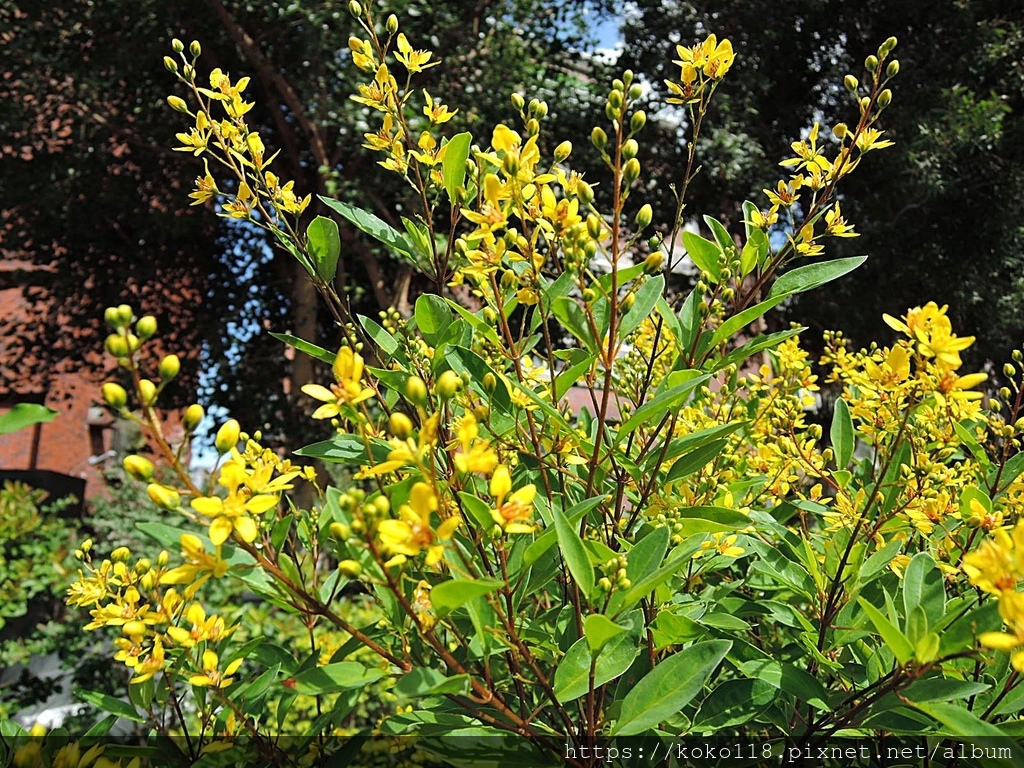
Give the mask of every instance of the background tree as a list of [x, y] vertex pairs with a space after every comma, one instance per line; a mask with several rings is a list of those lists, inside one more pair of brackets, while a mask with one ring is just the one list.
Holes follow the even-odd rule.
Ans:
[[[704, 167], [692, 186], [690, 216], [709, 212], [736, 221], [742, 214], [729, 203], [745, 197], [764, 205], [763, 189], [779, 176], [776, 164], [816, 119], [826, 131], [849, 116], [849, 96], [836, 86], [847, 72], [863, 79], [863, 60], [890, 34], [900, 39], [895, 53], [902, 65], [892, 107], [882, 118], [887, 138], [897, 142], [883, 163], [867, 162], [846, 187], [842, 209], [863, 237], [842, 242], [842, 255], [871, 254], [867, 264], [837, 288], [807, 296], [789, 307], [791, 318], [821, 328], [841, 328], [856, 339], [886, 338], [880, 317], [928, 299], [950, 304], [954, 324], [979, 338], [971, 360], [1002, 359], [1024, 330], [1020, 317], [1024, 235], [1019, 211], [1024, 210], [1024, 24], [1015, 3], [981, 0], [959, 3], [875, 0], [852, 4], [836, 0], [798, 0], [781, 4], [755, 0], [637, 1], [624, 26], [625, 48], [619, 64], [640, 71], [652, 82], [652, 112], [665, 103], [664, 79], [677, 71], [665, 51], [665, 41], [684, 42], [712, 32], [731, 39], [739, 56], [722, 91], [700, 157]], [[671, 113], [662, 111], [661, 140], [649, 148], [661, 173], [681, 175], [683, 151]]]
[[[396, 186], [360, 146], [368, 126], [365, 108], [349, 99], [356, 74], [346, 48], [355, 26], [345, 3], [322, 1], [252, 3], [229, 0], [123, 4], [114, 0], [56, 0], [50, 4], [12, 3], [0, 9], [4, 40], [0, 57], [0, 123], [3, 136], [0, 201], [4, 256], [47, 268], [16, 272], [43, 321], [2, 328], [21, 360], [11, 377], [81, 365], [83, 349], [97, 348], [103, 332], [97, 320], [104, 305], [126, 301], [147, 310], [150, 296], [160, 295], [163, 319], [176, 329], [175, 347], [196, 349], [190, 371], [194, 374], [200, 358], [224, 361], [210, 378], [209, 400], [232, 411], [245, 425], [295, 437], [309, 427], [289, 401], [314, 374], [306, 356], [289, 359], [251, 338], [268, 330], [286, 331], [333, 347], [338, 331], [318, 315], [316, 294], [291, 256], [281, 259], [259, 233], [214, 217], [215, 203], [199, 209], [184, 206], [194, 177], [203, 173], [202, 161], [171, 150], [180, 122], [169, 118], [164, 98], [176, 85], [160, 63], [174, 37], [203, 42], [203, 64], [253, 78], [246, 95], [258, 104], [249, 117], [269, 148], [282, 150], [275, 169], [302, 194], [355, 197], [357, 180], [380, 178], [380, 183], [360, 185], [356, 203], [397, 224], [409, 191]], [[548, 120], [571, 128], [594, 112], [580, 66], [592, 75], [597, 67], [578, 53], [589, 41], [588, 23], [611, 4], [606, 0], [481, 0], [477, 2], [406, 0], [387, 6], [403, 18], [407, 35], [436, 50], [447, 66], [429, 70], [424, 86], [460, 111], [452, 125], [471, 132], [515, 115], [507, 97], [514, 89], [539, 98], [559, 92], [558, 109]], [[343, 252], [336, 283], [359, 313], [374, 315], [379, 308], [406, 304], [419, 287], [384, 254], [343, 226]], [[266, 384], [291, 379], [290, 393]], [[193, 374], [184, 391], [196, 388]]]

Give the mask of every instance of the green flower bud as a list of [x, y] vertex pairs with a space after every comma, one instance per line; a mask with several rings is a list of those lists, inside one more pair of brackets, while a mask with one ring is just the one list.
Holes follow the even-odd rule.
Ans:
[[236, 447], [239, 441], [241, 431], [239, 422], [234, 419], [230, 419], [223, 424], [219, 429], [215, 438], [215, 446], [219, 454], [226, 454], [232, 449]]
[[163, 61], [164, 65], [167, 70], [172, 73], [176, 73], [178, 68], [177, 64], [170, 56], [164, 56]]
[[435, 391], [441, 398], [446, 400], [452, 398], [462, 387], [462, 380], [454, 371], [448, 370], [442, 373], [438, 378], [435, 384]]
[[869, 55], [865, 60], [864, 65], [865, 69], [870, 72], [874, 72], [878, 66], [879, 62], [878, 58], [874, 55]]
[[1003, 373], [1006, 377], [1011, 378], [1016, 375], [1016, 370], [1014, 366], [1010, 363], [1006, 363], [1003, 367]]
[[598, 249], [597, 243], [593, 240], [589, 240], [584, 244], [583, 249], [584, 255], [588, 263], [595, 257]]
[[632, 292], [625, 295], [622, 299], [619, 304], [620, 309], [625, 312], [632, 308], [635, 302], [635, 293]]
[[351, 530], [349, 526], [340, 522], [335, 522], [330, 524], [329, 531], [332, 537], [340, 541], [346, 541], [351, 534]]
[[1014, 349], [1011, 354], [1012, 359], [1017, 362], [1022, 362], [1024, 359], [1024, 352], [1019, 349]]
[[610, 103], [606, 103], [605, 114], [608, 120], [613, 121], [617, 121], [620, 115], [621, 110], [615, 107]]
[[530, 118], [525, 125], [528, 136], [535, 136], [539, 134], [540, 128], [538, 120], [534, 118]]
[[637, 84], [630, 87], [628, 94], [629, 98], [634, 101], [642, 96], [643, 92], [643, 87]]
[[572, 151], [572, 145], [570, 141], [562, 141], [555, 149], [553, 154], [555, 162], [562, 163], [568, 158]]
[[891, 102], [892, 98], [892, 93], [890, 89], [885, 89], [879, 93], [877, 100], [879, 107], [884, 108], [888, 106]]
[[177, 491], [156, 483], [151, 483], [147, 488], [147, 493], [152, 501], [162, 508], [169, 510], [176, 510], [180, 505], [180, 497]]
[[643, 265], [644, 272], [650, 275], [656, 274], [660, 272], [664, 264], [664, 255], [660, 250], [652, 253], [644, 260]]
[[548, 106], [546, 102], [542, 101], [538, 101], [533, 111], [536, 116], [540, 118], [546, 117], [548, 113]]
[[592, 129], [591, 136], [591, 142], [598, 150], [602, 151], [606, 148], [608, 139], [606, 132], [600, 126], [596, 126]]
[[620, 92], [624, 91], [626, 87], [625, 83], [621, 79], [615, 78], [612, 82], [612, 90]]
[[103, 384], [101, 390], [104, 401], [112, 408], [119, 409], [125, 407], [127, 400], [127, 392], [121, 385], [111, 382]]
[[483, 378], [482, 383], [484, 390], [488, 393], [493, 393], [497, 386], [497, 380], [495, 374], [491, 372], [486, 372]]
[[591, 288], [587, 288], [582, 291], [582, 299], [588, 304], [592, 302], [596, 299], [597, 295], [595, 291]]
[[631, 133], [636, 133], [642, 129], [645, 126], [647, 118], [646, 113], [642, 110], [637, 110], [632, 116], [630, 122], [630, 129]]
[[104, 312], [104, 319], [107, 325], [112, 329], [116, 329], [121, 325], [119, 313], [117, 307], [107, 307]]
[[151, 381], [147, 379], [141, 379], [138, 385], [138, 392], [142, 406], [150, 406], [156, 401], [157, 395], [157, 386]]
[[167, 102], [171, 108], [178, 112], [187, 113], [188, 109], [187, 103], [181, 98], [175, 95], [167, 96]]
[[514, 286], [517, 281], [517, 277], [514, 271], [509, 269], [504, 271], [502, 274], [500, 282], [502, 287], [507, 288]]
[[640, 162], [634, 157], [628, 160], [624, 167], [623, 172], [624, 180], [627, 185], [629, 185], [639, 177], [641, 170]]
[[392, 13], [387, 18], [385, 26], [389, 34], [394, 34], [398, 31], [399, 27], [399, 21], [397, 16]]
[[637, 155], [639, 147], [637, 141], [633, 139], [629, 139], [622, 145], [622, 154], [627, 160], [633, 158]]
[[109, 354], [117, 358], [126, 358], [130, 353], [128, 342], [126, 338], [118, 334], [112, 334], [107, 336], [105, 343], [105, 348]]
[[127, 325], [131, 323], [134, 317], [134, 313], [130, 305], [122, 304], [117, 307], [117, 310], [121, 325]]
[[483, 308], [483, 314], [484, 320], [488, 323], [492, 325], [496, 324], [498, 318], [498, 314], [493, 308], [488, 306]]
[[525, 98], [519, 93], [513, 93], [510, 98], [512, 104], [516, 110], [522, 111], [525, 105]]
[[110, 560], [114, 562], [126, 562], [131, 556], [131, 551], [126, 547], [122, 546], [114, 549], [110, 555]]
[[184, 49], [184, 43], [180, 39], [174, 38], [171, 43], [172, 50], [177, 53], [181, 53]]
[[859, 86], [859, 80], [851, 74], [847, 74], [844, 79], [844, 85], [848, 91], [852, 93], [856, 93]]
[[123, 463], [123, 467], [128, 474], [135, 479], [142, 482], [147, 482], [151, 480], [154, 472], [154, 466], [150, 460], [142, 456], [136, 455], [129, 455], [124, 458]]
[[185, 409], [182, 421], [184, 428], [189, 433], [193, 432], [197, 428], [204, 417], [205, 413], [203, 407], [198, 404], [192, 404]]
[[403, 413], [396, 411], [389, 416], [389, 431], [396, 437], [402, 439], [406, 439], [412, 434], [413, 426], [411, 419]]
[[162, 381], [166, 382], [175, 378], [178, 374], [180, 370], [180, 361], [177, 355], [172, 354], [166, 356], [160, 361], [159, 368], [159, 374]]
[[898, 60], [893, 60], [887, 65], [886, 72], [886, 76], [891, 78], [897, 75], [900, 69], [900, 65]]
[[485, 405], [481, 404], [473, 407], [473, 414], [477, 421], [486, 421], [490, 415], [490, 408]]
[[638, 228], [642, 229], [650, 225], [652, 220], [653, 215], [652, 206], [649, 204], [644, 204], [638, 212], [635, 218], [635, 222]]
[[143, 340], [150, 338], [156, 334], [157, 330], [157, 319], [150, 314], [139, 319], [136, 324], [136, 332]]
[[427, 390], [425, 382], [418, 376], [412, 376], [405, 382], [404, 393], [406, 398], [415, 405], [420, 406], [425, 405], [427, 401]]
[[588, 182], [580, 181], [577, 188], [577, 196], [584, 205], [588, 205], [594, 200], [594, 193], [592, 187]]
[[190, 44], [189, 49], [190, 55], [194, 58], [198, 58], [201, 54], [202, 51], [200, 43], [196, 40], [192, 40]]
[[351, 559], [346, 559], [338, 562], [338, 570], [345, 576], [352, 579], [359, 577], [362, 571], [362, 567], [360, 563]]
[[360, 4], [357, 0], [350, 0], [348, 7], [350, 14], [354, 17], [358, 18], [362, 16], [363, 12], [362, 8]]
[[586, 222], [588, 235], [594, 240], [598, 240], [601, 239], [604, 229], [601, 217], [597, 214], [591, 213], [593, 214], [588, 215]]

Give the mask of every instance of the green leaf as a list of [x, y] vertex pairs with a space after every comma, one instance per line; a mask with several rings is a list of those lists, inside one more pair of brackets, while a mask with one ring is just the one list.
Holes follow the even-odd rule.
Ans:
[[483, 530], [490, 530], [495, 523], [491, 515], [489, 506], [483, 501], [471, 493], [460, 491], [458, 494], [462, 507], [469, 512], [476, 525]]
[[[1011, 456], [1002, 467], [1002, 472], [998, 473], [1000, 486], [997, 490], [997, 495], [1001, 490], [1003, 491], [1021, 475], [1024, 471], [1024, 451]], [[996, 473], [993, 473], [990, 483], [994, 483]]]
[[911, 705], [940, 723], [948, 732], [984, 749], [996, 747], [1001, 748], [998, 755], [1007, 755], [1006, 759], [996, 760], [991, 752], [985, 753], [990, 759], [978, 762], [983, 765], [1020, 766], [1024, 761], [1024, 750], [1018, 741], [1012, 738], [997, 726], [983, 720], [963, 706], [942, 702], [920, 702], [908, 701]]
[[828, 711], [832, 709], [826, 702], [827, 693], [821, 682], [797, 666], [772, 659], [757, 659], [740, 664], [740, 668], [744, 675], [766, 682], [776, 688], [796, 697], [798, 701], [809, 704], [819, 710]]
[[451, 693], [459, 694], [463, 693], [468, 689], [469, 675], [446, 676], [438, 670], [430, 667], [419, 667], [401, 677], [392, 689], [395, 694], [408, 698], [419, 698], [424, 696]]
[[76, 688], [74, 695], [103, 711], [131, 721], [141, 723], [145, 722], [145, 718], [138, 713], [134, 706], [129, 703], [100, 692], [88, 691]]
[[432, 345], [437, 341], [452, 322], [452, 315], [445, 300], [435, 294], [421, 294], [416, 302], [414, 315], [417, 326], [428, 343]]
[[[545, 552], [557, 543], [557, 533], [554, 527], [547, 529], [536, 538], [528, 547], [523, 557], [524, 565], [528, 567], [536, 563]], [[569, 510], [565, 514], [570, 526], [577, 526], [582, 517], [606, 499], [603, 495], [588, 499], [576, 505]]]
[[745, 277], [764, 261], [769, 252], [770, 247], [768, 238], [765, 232], [754, 227], [749, 234], [741, 252], [740, 264], [741, 270], [741, 277]]
[[905, 664], [914, 658], [914, 649], [910, 642], [890, 620], [877, 608], [860, 596], [857, 601], [887, 645], [893, 652], [900, 664]]
[[430, 598], [433, 607], [438, 616], [443, 616], [459, 608], [466, 603], [475, 599], [486, 595], [503, 586], [503, 581], [492, 579], [454, 579], [437, 584], [431, 591]]
[[627, 566], [627, 577], [634, 585], [658, 569], [667, 551], [670, 538], [670, 526], [663, 525], [656, 528], [634, 544], [628, 553]]
[[705, 366], [705, 370], [712, 372], [720, 370], [730, 365], [739, 365], [752, 355], [765, 349], [776, 347], [783, 341], [799, 334], [807, 327], [799, 327], [767, 335], [759, 335], [719, 359], [712, 358]]
[[390, 356], [395, 354], [400, 348], [397, 340], [385, 329], [371, 319], [361, 315], [357, 315], [358, 320], [370, 337], [378, 346], [383, 353]]
[[713, 334], [709, 346], [712, 348], [731, 337], [746, 326], [763, 315], [782, 301], [786, 296], [775, 296], [746, 309], [725, 321]]
[[306, 233], [310, 253], [316, 267], [317, 275], [326, 282], [332, 281], [336, 275], [338, 263], [341, 251], [341, 245], [338, 224], [332, 219], [317, 215], [309, 224]]
[[584, 621], [584, 634], [592, 654], [599, 654], [608, 642], [620, 634], [627, 631], [627, 628], [615, 623], [602, 614], [590, 614]]
[[682, 241], [685, 249], [693, 262], [701, 271], [709, 273], [716, 284], [720, 279], [721, 260], [723, 255], [722, 250], [716, 243], [707, 240], [696, 233], [686, 231], [682, 232]]
[[694, 722], [695, 729], [719, 729], [747, 723], [771, 704], [777, 697], [777, 688], [762, 680], [748, 679], [728, 680], [717, 686], [701, 704], [698, 714]]
[[[582, 638], [571, 646], [556, 668], [553, 683], [553, 688], [558, 701], [564, 704], [585, 695], [589, 690], [589, 675], [592, 658], [587, 640]], [[640, 641], [638, 630], [632, 630], [618, 635], [610, 640], [597, 657], [594, 682], [596, 688], [617, 678], [627, 671], [640, 651]]]
[[360, 230], [407, 260], [415, 263], [415, 248], [406, 237], [372, 213], [346, 203], [319, 195], [320, 200], [331, 209], [337, 212]]
[[596, 354], [597, 346], [585, 314], [578, 304], [576, 299], [569, 297], [556, 297], [551, 304], [552, 312], [570, 334], [582, 343], [584, 347], [592, 353]]
[[707, 374], [699, 375], [697, 371], [689, 371], [694, 375], [691, 379], [660, 393], [639, 407], [620, 427], [617, 433], [616, 442], [619, 442], [626, 437], [638, 426], [643, 423], [651, 422], [655, 423], [671, 409], [682, 403], [690, 396], [694, 389], [703, 384], [711, 377]]
[[832, 446], [835, 453], [836, 467], [841, 470], [846, 469], [852, 458], [854, 447], [854, 431], [852, 419], [848, 406], [844, 400], [840, 398], [835, 403], [830, 435]]
[[360, 689], [386, 676], [385, 672], [376, 668], [368, 668], [357, 662], [344, 661], [306, 670], [294, 676], [294, 690], [301, 694], [316, 695], [354, 689]]
[[665, 277], [660, 274], [648, 280], [637, 290], [633, 305], [623, 317], [618, 330], [619, 338], [624, 339], [644, 321], [653, 311], [658, 301], [663, 295], [665, 283]]
[[355, 465], [361, 465], [370, 462], [374, 464], [384, 462], [392, 449], [389, 444], [377, 438], [369, 438], [370, 450], [372, 455], [368, 458], [364, 443], [360, 438], [350, 434], [339, 434], [330, 439], [309, 445], [295, 451], [297, 455], [314, 458], [333, 463]]
[[735, 242], [723, 224], [717, 219], [709, 215], [705, 215], [703, 219], [710, 229], [717, 244], [720, 249], [724, 253], [731, 249], [735, 249]]
[[682, 709], [699, 693], [733, 645], [730, 641], [716, 640], [695, 644], [664, 660], [640, 680], [623, 700], [619, 719], [611, 728], [611, 735], [618, 736], [636, 735], [646, 731]]
[[901, 692], [901, 697], [913, 702], [950, 701], [956, 699], [964, 700], [990, 689], [991, 685], [984, 683], [935, 677], [926, 679], [917, 680]]
[[727, 439], [718, 439], [694, 449], [678, 459], [669, 470], [664, 482], [668, 483], [689, 476], [702, 468], [717, 457], [728, 443]]
[[906, 617], [910, 617], [915, 608], [921, 607], [927, 619], [927, 624], [934, 626], [939, 622], [945, 610], [945, 594], [943, 586], [943, 576], [932, 556], [924, 551], [914, 556], [906, 568], [903, 583], [903, 599]]
[[313, 358], [332, 365], [335, 358], [335, 354], [293, 335], [286, 333], [276, 333], [270, 332], [270, 336], [291, 346]]
[[857, 268], [866, 261], [867, 256], [857, 256], [801, 266], [782, 275], [774, 284], [769, 292], [768, 297], [785, 296], [805, 292], [819, 287], [829, 282], [845, 275]]
[[39, 404], [27, 403], [17, 403], [8, 411], [0, 416], [0, 434], [7, 434], [37, 423], [49, 423], [58, 415], [58, 411]]
[[466, 171], [466, 160], [468, 159], [472, 137], [469, 132], [462, 132], [452, 137], [444, 146], [444, 158], [442, 162], [442, 168], [445, 188], [449, 198], [453, 204], [458, 203], [458, 189], [464, 186]]
[[558, 544], [570, 572], [584, 596], [589, 597], [594, 587], [594, 570], [589, 558], [585, 547], [579, 535], [561, 510], [555, 509], [553, 511]]

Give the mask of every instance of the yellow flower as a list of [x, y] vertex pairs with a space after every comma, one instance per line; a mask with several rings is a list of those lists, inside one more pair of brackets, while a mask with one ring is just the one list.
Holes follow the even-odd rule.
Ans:
[[130, 681], [130, 684], [136, 684], [141, 683], [151, 678], [158, 672], [162, 671], [166, 665], [166, 661], [164, 647], [160, 637], [156, 637], [153, 642], [153, 646], [149, 654], [139, 657], [134, 665], [129, 665], [134, 667], [136, 674]]
[[935, 302], [928, 302], [925, 306], [910, 309], [902, 322], [887, 314], [883, 315], [883, 320], [893, 329], [906, 334], [917, 342], [918, 352], [923, 356], [935, 358], [939, 366], [948, 370], [956, 370], [962, 363], [958, 353], [972, 345], [976, 337], [957, 337], [952, 331], [951, 323], [946, 314], [949, 305], [938, 306]]
[[[426, 566], [432, 566], [439, 562], [443, 554], [445, 541], [450, 540], [461, 519], [454, 516], [447, 519], [435, 531], [431, 526], [431, 516], [438, 508], [438, 499], [431, 487], [425, 483], [419, 482], [412, 487], [408, 504], [402, 505], [399, 510], [399, 519], [384, 520], [378, 524], [377, 531], [382, 547], [389, 553], [402, 556], [416, 557], [422, 550], [427, 549]], [[402, 562], [400, 558], [393, 562]]]
[[1024, 520], [1017, 523], [1011, 534], [1004, 529], [995, 529], [991, 537], [982, 542], [978, 549], [964, 556], [962, 561], [963, 569], [972, 584], [989, 593], [1001, 596], [1014, 591], [1024, 578]]
[[450, 111], [447, 106], [439, 102], [435, 103], [428, 92], [423, 90], [425, 105], [423, 108], [423, 113], [428, 119], [432, 125], [440, 125], [449, 121], [459, 110]]
[[201, 177], [197, 177], [195, 181], [195, 191], [188, 195], [195, 201], [190, 205], [198, 205], [205, 202], [215, 195], [220, 193], [206, 163], [204, 162], [206, 168], [205, 175]]
[[459, 472], [488, 474], [494, 470], [498, 462], [498, 457], [496, 453], [490, 446], [489, 441], [479, 439], [479, 431], [476, 419], [471, 413], [467, 413], [461, 420], [456, 431], [458, 442], [462, 449], [454, 457], [455, 465]]
[[414, 50], [403, 33], [400, 33], [397, 38], [398, 51], [395, 55], [396, 59], [403, 64], [409, 73], [416, 73], [440, 63], [436, 61], [428, 63], [432, 56], [431, 52], [423, 50]]
[[495, 499], [495, 506], [490, 512], [495, 522], [506, 533], [529, 533], [533, 531], [533, 526], [527, 522], [532, 519], [532, 512], [536, 491], [535, 485], [529, 484], [513, 492], [510, 472], [506, 466], [499, 464], [492, 477], [490, 483], [490, 495]]
[[834, 207], [827, 211], [825, 216], [826, 220], [826, 230], [827, 234], [838, 237], [857, 237], [859, 234], [853, 231], [853, 226], [846, 222], [841, 213], [840, 204], [837, 202]]
[[333, 372], [337, 383], [329, 389], [318, 384], [307, 384], [301, 388], [304, 393], [325, 403], [314, 412], [313, 418], [318, 419], [332, 418], [338, 416], [345, 405], [355, 405], [372, 397], [375, 393], [373, 389], [362, 385], [361, 380], [364, 368], [364, 359], [347, 346], [341, 348], [335, 358]]
[[858, 135], [856, 142], [856, 146], [862, 153], [868, 151], [886, 148], [893, 145], [894, 142], [880, 139], [883, 131], [873, 128], [867, 128]]
[[193, 647], [200, 642], [211, 641], [215, 642], [225, 637], [233, 631], [235, 627], [227, 627], [223, 618], [215, 615], [207, 617], [205, 611], [199, 603], [193, 603], [189, 607], [185, 615], [186, 620], [193, 626], [189, 629], [179, 626], [169, 626], [165, 632], [178, 644], [185, 647]]
[[981, 634], [979, 638], [980, 643], [985, 647], [1011, 652], [1011, 665], [1019, 672], [1024, 672], [1024, 593], [1018, 592], [1008, 592], [1001, 595], [999, 602], [999, 613], [1012, 633], [1002, 632], [986, 632]]
[[192, 502], [192, 507], [205, 516], [212, 519], [209, 530], [210, 540], [219, 547], [235, 532], [247, 543], [254, 542], [258, 535], [258, 526], [250, 515], [258, 515], [276, 506], [279, 502], [278, 496], [270, 494], [251, 495], [250, 489], [242, 486], [247, 476], [242, 465], [235, 461], [229, 461], [224, 464], [219, 473], [218, 484], [229, 490], [226, 499], [214, 496], [196, 498]]
[[219, 658], [213, 650], [205, 650], [202, 656], [202, 664], [203, 674], [191, 676], [189, 680], [190, 684], [199, 687], [212, 687], [221, 688], [229, 686], [234, 680], [229, 676], [235, 673], [241, 665], [243, 659], [239, 658], [229, 664], [222, 672], [218, 670], [219, 664]]

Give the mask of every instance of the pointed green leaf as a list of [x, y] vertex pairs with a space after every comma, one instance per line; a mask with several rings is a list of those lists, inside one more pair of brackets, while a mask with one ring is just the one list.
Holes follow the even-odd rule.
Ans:
[[848, 405], [841, 397], [835, 403], [833, 417], [830, 432], [831, 443], [835, 454], [836, 467], [842, 471], [847, 468], [852, 458], [854, 449], [854, 429]]
[[430, 596], [432, 605], [436, 613], [440, 616], [444, 616], [472, 600], [486, 595], [503, 586], [504, 582], [493, 579], [455, 579], [438, 584], [432, 589]]
[[584, 596], [589, 597], [594, 587], [594, 569], [591, 563], [585, 547], [579, 535], [575, 529], [568, 521], [564, 513], [558, 509], [553, 510], [557, 540], [564, 559], [569, 570]]
[[819, 287], [829, 282], [845, 275], [857, 268], [866, 261], [867, 256], [857, 256], [801, 266], [782, 275], [774, 284], [768, 294], [769, 298], [790, 295], [805, 292]]
[[37, 423], [49, 423], [58, 415], [58, 411], [54, 410], [42, 405], [30, 403], [18, 403], [0, 417], [0, 434], [6, 434]]
[[709, 241], [697, 234], [685, 230], [682, 235], [683, 245], [694, 264], [703, 272], [708, 272], [716, 283], [720, 280], [721, 268], [722, 250], [716, 243]]
[[285, 333], [275, 333], [271, 332], [269, 335], [274, 338], [296, 348], [299, 351], [325, 363], [332, 365], [335, 358], [335, 354], [291, 334]]
[[414, 253], [415, 249], [406, 236], [399, 232], [372, 213], [340, 201], [331, 199], [323, 196], [319, 196], [320, 200], [331, 209], [337, 212], [360, 230], [388, 248], [398, 255], [404, 256], [407, 260], [415, 263]]
[[663, 275], [658, 275], [647, 280], [636, 292], [633, 305], [622, 319], [618, 332], [620, 339], [624, 339], [643, 322], [643, 320], [650, 316], [664, 291], [665, 279]]
[[584, 634], [592, 655], [599, 654], [608, 642], [620, 634], [627, 631], [627, 628], [617, 624], [602, 614], [590, 614], [584, 621]]
[[679, 711], [698, 695], [733, 645], [730, 641], [716, 640], [695, 644], [664, 660], [640, 680], [623, 700], [619, 720], [612, 726], [611, 735], [618, 736], [636, 735], [645, 732]]
[[472, 137], [469, 132], [462, 132], [452, 137], [444, 146], [444, 157], [442, 164], [444, 183], [449, 199], [454, 204], [458, 202], [458, 189], [464, 186], [466, 173], [466, 160], [468, 159]]
[[665, 478], [666, 483], [686, 477], [698, 471], [717, 457], [729, 442], [725, 439], [719, 439], [693, 449], [678, 459], [669, 470]]
[[306, 670], [294, 676], [294, 690], [300, 694], [317, 695], [353, 689], [360, 689], [385, 676], [385, 672], [376, 668], [369, 668], [357, 662], [344, 661]]
[[877, 608], [860, 596], [858, 602], [879, 634], [895, 655], [898, 662], [902, 665], [914, 658], [914, 649], [910, 642], [890, 620]]
[[124, 701], [100, 692], [88, 691], [76, 688], [73, 695], [93, 705], [99, 709], [130, 721], [141, 723], [146, 721], [130, 703]]
[[713, 347], [725, 340], [728, 339], [781, 302], [786, 296], [775, 296], [730, 317], [713, 333], [709, 347]]
[[332, 219], [317, 215], [308, 225], [306, 233], [310, 253], [316, 267], [317, 274], [322, 280], [329, 282], [333, 280], [336, 274], [341, 250], [341, 245], [338, 224]]

